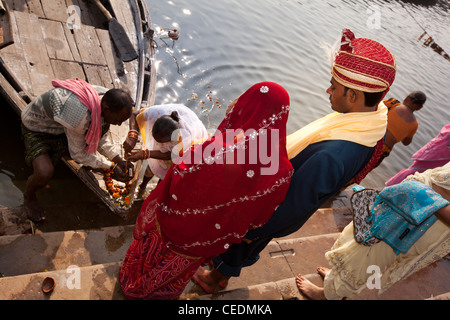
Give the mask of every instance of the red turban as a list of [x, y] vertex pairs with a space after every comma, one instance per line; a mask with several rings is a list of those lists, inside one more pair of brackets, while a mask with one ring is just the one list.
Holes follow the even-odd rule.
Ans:
[[353, 32], [348, 29], [344, 29], [342, 35], [341, 46], [337, 53], [332, 68], [332, 74], [335, 80], [341, 84], [347, 87], [365, 92], [387, 92], [395, 79], [396, 69], [396, 65], [395, 58], [392, 53], [381, 44], [373, 40], [365, 38], [355, 38]]

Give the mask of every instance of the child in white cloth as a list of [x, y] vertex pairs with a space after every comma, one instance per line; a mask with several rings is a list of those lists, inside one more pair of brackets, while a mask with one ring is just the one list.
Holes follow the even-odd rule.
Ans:
[[[193, 111], [181, 104], [169, 104], [167, 105], [156, 105], [139, 111], [135, 118], [135, 125], [130, 124], [130, 128], [138, 128], [143, 138], [143, 149], [132, 153], [126, 158], [131, 161], [147, 160], [148, 166], [138, 192], [142, 193], [153, 176], [156, 175], [159, 179], [163, 179], [173, 162], [172, 160], [180, 155], [193, 144], [203, 142], [208, 136], [205, 126]], [[137, 130], [131, 129], [128, 137], [135, 143], [124, 144], [125, 151], [130, 152], [136, 143], [137, 139]]]

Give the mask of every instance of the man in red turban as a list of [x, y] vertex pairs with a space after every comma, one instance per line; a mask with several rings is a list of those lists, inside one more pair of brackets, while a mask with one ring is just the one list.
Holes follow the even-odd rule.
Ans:
[[225, 286], [231, 276], [237, 277], [243, 267], [252, 265], [258, 260], [259, 254], [272, 239], [286, 236], [298, 230], [318, 208], [343, 188], [353, 182], [359, 183], [376, 164], [381, 154], [387, 121], [387, 108], [381, 101], [394, 81], [396, 70], [395, 58], [381, 43], [365, 38], [356, 38], [350, 30], [344, 28], [340, 47], [333, 60], [331, 86], [326, 90], [330, 97], [331, 107], [335, 112], [313, 122], [287, 137], [287, 149], [289, 158], [295, 170], [285, 199], [265, 225], [247, 233], [242, 243], [233, 245], [224, 253], [214, 258], [214, 268], [210, 271], [200, 268], [193, 279], [207, 291], [213, 292]]
[[342, 34], [341, 47], [338, 51], [332, 69], [332, 74], [334, 79], [341, 84], [346, 87], [365, 92], [372, 93], [383, 92], [385, 96], [394, 80], [396, 72], [396, 64], [395, 59], [391, 52], [381, 44], [373, 40], [365, 38], [355, 38], [353, 32], [348, 29], [344, 29]]

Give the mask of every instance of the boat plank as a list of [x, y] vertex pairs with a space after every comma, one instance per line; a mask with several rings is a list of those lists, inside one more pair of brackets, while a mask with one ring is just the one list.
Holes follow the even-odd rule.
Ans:
[[66, 0], [40, 0], [44, 14], [44, 18], [60, 21], [66, 22], [67, 21], [69, 17], [67, 4], [66, 5]]
[[86, 80], [86, 79], [83, 68], [78, 62], [74, 62], [57, 60], [51, 59], [51, 63], [54, 71], [55, 78], [57, 78], [63, 80], [80, 78], [78, 79]]
[[83, 25], [80, 29], [74, 29], [73, 31], [76, 44], [81, 57], [81, 61], [85, 63], [102, 65], [106, 65], [106, 61], [96, 32], [95, 27], [87, 26]]
[[96, 29], [96, 31], [106, 62], [109, 67], [110, 74], [115, 84], [115, 87], [120, 87], [119, 83], [121, 82], [120, 75], [124, 76], [124, 67], [122, 62], [111, 40], [108, 30]]
[[50, 20], [40, 19], [41, 26], [43, 31], [44, 41], [47, 49], [48, 55], [51, 59], [71, 60], [75, 60], [72, 54], [71, 48], [66, 38], [66, 34], [64, 30], [64, 23], [59, 22]]
[[11, 106], [13, 106], [15, 112], [20, 115], [22, 110], [26, 107], [27, 104], [25, 102], [19, 94], [11, 85], [9, 81], [0, 73], [0, 92], [1, 94]]
[[21, 40], [20, 39], [14, 12], [11, 11], [10, 14], [12, 30], [13, 30], [14, 43], [0, 50], [0, 56], [4, 62], [5, 67], [7, 67], [12, 75], [14, 76], [21, 85], [23, 90], [31, 95], [32, 91], [31, 82], [30, 76], [28, 72], [28, 69], [23, 67], [27, 63], [25, 58], [24, 51]]
[[111, 76], [114, 82], [114, 86], [118, 88], [127, 89], [133, 97], [137, 92], [137, 81], [136, 77], [137, 73], [137, 61], [123, 62], [120, 56], [116, 50], [109, 34], [107, 30], [100, 29], [96, 29], [97, 34], [101, 44]]
[[[66, 0], [68, 8], [72, 5], [78, 7], [80, 10], [80, 21], [82, 25], [88, 25], [93, 26], [99, 28], [104, 28], [106, 25], [106, 20], [99, 9], [97, 7], [92, 1], [80, 0]], [[68, 13], [75, 18], [74, 12]]]
[[114, 88], [114, 83], [111, 77], [109, 70], [109, 68], [105, 66], [100, 66], [96, 65], [84, 64], [83, 67], [87, 78], [87, 82], [88, 82], [95, 85], [99, 85], [104, 87], [110, 89]]
[[[145, 0], [113, 0], [115, 16], [128, 32], [131, 41], [137, 47], [139, 41], [140, 55], [135, 61], [123, 62], [119, 55], [109, 33], [105, 18], [92, 1], [86, 0], [2, 0], [10, 6], [15, 43], [0, 50], [0, 62], [2, 70], [0, 74], [0, 93], [19, 113], [32, 98], [52, 88], [51, 81], [55, 79], [81, 78], [93, 84], [101, 85], [109, 88], [118, 87], [128, 90], [136, 101], [142, 101], [143, 93], [152, 95], [150, 99], [143, 97], [145, 101], [154, 99], [154, 84], [142, 81], [146, 58], [154, 58], [154, 49], [149, 44], [150, 38], [143, 38], [141, 32], [142, 20], [148, 20]], [[115, 213], [126, 218], [135, 198], [132, 194], [130, 205], [125, 206], [111, 198], [104, 187], [103, 176], [65, 157], [64, 161], [89, 188]], [[128, 121], [119, 126], [113, 126], [109, 132], [110, 137], [120, 147], [129, 130]], [[143, 10], [143, 16], [135, 15], [137, 3]], [[155, 73], [155, 69], [148, 69], [145, 80]], [[136, 189], [138, 174], [132, 181], [132, 189]], [[139, 161], [135, 166], [138, 173], [141, 165]], [[74, 24], [82, 27], [70, 29]], [[21, 86], [29, 88], [27, 93]]]
[[126, 79], [122, 81], [122, 88], [127, 88], [134, 100], [136, 99], [136, 95], [138, 92], [138, 78], [139, 74], [137, 70], [138, 68], [137, 63], [133, 62], [135, 61], [132, 61], [128, 62], [124, 62], [125, 73]]
[[41, 28], [41, 25], [37, 16], [21, 12], [15, 12], [15, 15], [20, 38], [22, 42], [26, 63], [30, 77], [32, 89], [32, 95], [37, 96], [51, 89], [51, 82], [54, 76], [50, 61], [46, 50], [41, 50], [44, 39]]
[[3, 0], [11, 10], [25, 12], [34, 14], [41, 17], [44, 17], [44, 15], [41, 4], [39, 0]]
[[79, 52], [79, 50], [75, 40], [74, 35], [69, 27], [65, 24], [64, 23], [63, 28], [65, 35], [66, 40], [69, 47], [70, 48], [73, 59], [73, 60], [81, 62], [82, 61], [81, 56]]
[[109, 1], [114, 12], [114, 14], [117, 20], [124, 28], [135, 50], [138, 50], [138, 42], [137, 38], [135, 21], [132, 12], [129, 10], [123, 10], [123, 0], [111, 0]]

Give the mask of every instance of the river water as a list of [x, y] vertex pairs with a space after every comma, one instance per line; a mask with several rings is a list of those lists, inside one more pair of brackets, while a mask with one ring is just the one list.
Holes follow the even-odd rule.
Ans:
[[[331, 80], [329, 50], [339, 39], [343, 28], [350, 28], [357, 37], [367, 37], [383, 43], [396, 57], [398, 70], [395, 82], [387, 96], [403, 100], [410, 91], [421, 90], [427, 94], [428, 100], [423, 109], [415, 114], [420, 124], [418, 131], [409, 147], [397, 143], [391, 155], [361, 183], [367, 186], [382, 186], [387, 179], [409, 165], [411, 156], [438, 133], [442, 127], [450, 121], [450, 62], [417, 39], [425, 29], [446, 52], [450, 54], [450, 9], [446, 3], [435, 1], [408, 1], [296, 0], [247, 0], [243, 1], [225, 0], [172, 0], [153, 0], [148, 2], [153, 24], [158, 34], [158, 79], [156, 104], [180, 102], [185, 104], [196, 112], [208, 128], [214, 129], [223, 118], [224, 108], [219, 109], [215, 103], [216, 98], [225, 106], [254, 83], [262, 81], [274, 81], [285, 87], [290, 94], [291, 108], [288, 124], [288, 134], [315, 120], [332, 112], [326, 91]], [[167, 29], [178, 29], [180, 37], [176, 42], [167, 38]], [[206, 99], [212, 90], [213, 102]], [[198, 95], [198, 100], [190, 99], [194, 93]]]
[[[425, 29], [446, 52], [450, 54], [450, 9], [445, 1], [419, 1], [285, 0], [247, 0], [243, 1], [227, 0], [147, 0], [158, 47], [156, 64], [158, 69], [156, 104], [173, 103], [183, 103], [196, 112], [208, 128], [213, 131], [223, 118], [226, 106], [250, 86], [259, 81], [274, 81], [285, 87], [291, 96], [291, 109], [287, 132], [293, 132], [310, 122], [331, 112], [328, 96], [325, 91], [329, 87], [330, 73], [329, 48], [339, 40], [342, 28], [349, 28], [359, 37], [371, 38], [385, 44], [397, 58], [398, 70], [396, 80], [388, 96], [402, 100], [412, 90], [422, 90], [429, 96], [424, 108], [415, 114], [419, 122], [418, 131], [409, 147], [397, 144], [389, 157], [362, 182], [367, 186], [382, 186], [387, 179], [410, 164], [410, 156], [435, 136], [450, 119], [449, 102], [450, 62], [417, 39]], [[25, 181], [31, 171], [23, 162], [23, 144], [20, 138], [20, 119], [2, 102], [2, 117], [0, 131], [2, 150], [0, 157], [0, 206], [15, 206], [22, 204]], [[41, 192], [41, 197], [51, 194], [54, 201], [65, 202], [69, 197], [81, 200], [94, 196], [62, 164], [56, 171], [52, 184], [58, 186]], [[178, 29], [181, 37], [175, 42], [167, 37], [167, 29]], [[214, 99], [210, 102], [208, 95]]]

